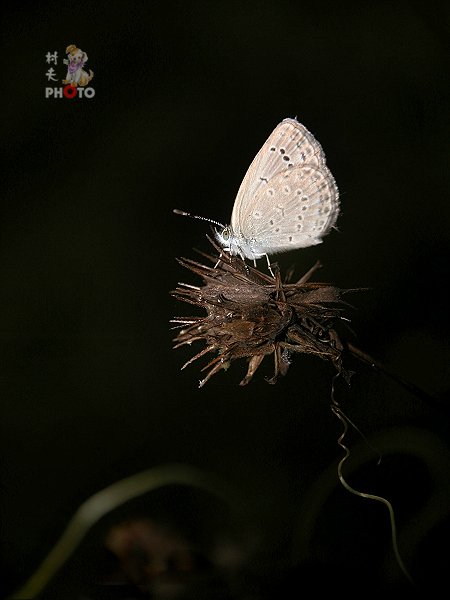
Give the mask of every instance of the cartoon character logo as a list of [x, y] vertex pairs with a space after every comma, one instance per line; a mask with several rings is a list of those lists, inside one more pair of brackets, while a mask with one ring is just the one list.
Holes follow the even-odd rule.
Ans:
[[82, 69], [88, 59], [87, 55], [73, 45], [66, 48], [66, 54], [68, 54], [68, 60], [64, 61], [68, 66], [67, 78], [61, 82], [64, 84], [68, 84], [77, 87], [77, 85], [84, 86], [92, 79], [94, 74], [92, 70], [90, 70], [90, 76]]

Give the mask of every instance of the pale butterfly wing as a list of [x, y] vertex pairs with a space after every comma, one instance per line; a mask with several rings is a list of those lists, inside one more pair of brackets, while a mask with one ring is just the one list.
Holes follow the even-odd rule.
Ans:
[[308, 164], [289, 168], [271, 178], [247, 206], [247, 213], [242, 216], [239, 226], [240, 232], [247, 243], [243, 242], [245, 255], [248, 250], [257, 258], [265, 254], [271, 254], [321, 243], [321, 237], [327, 233], [334, 224], [338, 215], [338, 189], [333, 177], [326, 166], [317, 167]]
[[244, 217], [248, 215], [248, 206], [252, 204], [257, 193], [264, 187], [273, 176], [287, 169], [303, 164], [309, 164], [319, 166], [325, 165], [325, 156], [320, 144], [306, 128], [294, 119], [285, 119], [276, 127], [252, 162], [240, 186], [235, 202], [231, 218], [231, 226], [235, 233], [239, 232], [240, 226]]
[[241, 254], [248, 258], [258, 258], [265, 255], [318, 244], [336, 221], [339, 211], [339, 196], [337, 186], [331, 173], [325, 164], [325, 156], [320, 144], [308, 130], [294, 119], [286, 119], [277, 126], [256, 156], [246, 174], [238, 192], [232, 214], [231, 223], [232, 234]]

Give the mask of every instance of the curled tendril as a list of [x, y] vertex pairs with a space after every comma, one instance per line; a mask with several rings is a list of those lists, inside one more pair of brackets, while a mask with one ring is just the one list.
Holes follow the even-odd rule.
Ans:
[[[393, 551], [398, 565], [408, 581], [414, 586], [415, 583], [405, 566], [398, 550], [397, 535], [394, 512], [393, 508], [390, 502], [383, 497], [358, 491], [351, 487], [346, 481], [342, 473], [342, 468], [344, 463], [350, 455], [350, 450], [343, 442], [345, 436], [347, 432], [349, 423], [360, 433], [358, 429], [343, 412], [334, 397], [334, 381], [338, 374], [333, 378], [332, 391], [332, 398], [333, 404], [330, 406], [333, 413], [339, 418], [343, 425], [343, 431], [338, 440], [339, 446], [344, 450], [345, 454], [339, 462], [337, 469], [339, 480], [346, 490], [355, 495], [364, 498], [375, 500], [381, 502], [386, 505], [389, 511], [391, 530]], [[379, 455], [378, 465], [381, 459], [381, 454], [377, 451]], [[372, 449], [373, 447], [369, 444]]]

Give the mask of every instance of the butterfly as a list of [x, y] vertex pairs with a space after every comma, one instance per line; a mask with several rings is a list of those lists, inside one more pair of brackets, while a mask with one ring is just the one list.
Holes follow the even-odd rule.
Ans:
[[[269, 255], [318, 244], [334, 225], [339, 213], [339, 192], [334, 179], [326, 164], [325, 155], [320, 144], [308, 130], [296, 120], [287, 118], [276, 127], [253, 160], [243, 180], [236, 197], [229, 225], [225, 226], [220, 223], [201, 217], [193, 217], [209, 221], [221, 227], [216, 232], [216, 238], [225, 252], [255, 261], [265, 255], [270, 269]], [[174, 210], [179, 214], [194, 216], [182, 211]]]

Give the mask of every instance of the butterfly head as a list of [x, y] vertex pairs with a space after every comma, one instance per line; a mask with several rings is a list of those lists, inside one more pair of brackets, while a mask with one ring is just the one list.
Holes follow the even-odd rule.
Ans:
[[228, 225], [219, 230], [215, 229], [215, 237], [224, 250], [234, 256], [239, 256], [243, 259], [255, 260], [267, 255], [265, 250], [260, 248], [257, 244], [255, 239], [246, 239], [241, 232], [236, 233], [230, 225]]
[[231, 226], [225, 226], [220, 230], [216, 230], [215, 236], [220, 245], [224, 248], [223, 249], [233, 255], [241, 254], [240, 247], [237, 238], [232, 229]]

